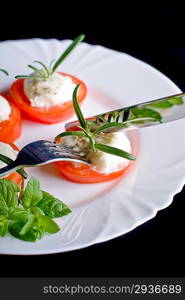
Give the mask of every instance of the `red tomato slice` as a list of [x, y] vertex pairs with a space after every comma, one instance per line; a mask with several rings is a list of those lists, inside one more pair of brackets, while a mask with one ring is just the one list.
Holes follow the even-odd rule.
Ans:
[[127, 170], [129, 165], [126, 167], [116, 172], [110, 173], [111, 174], [106, 174], [100, 173], [92, 169], [89, 165], [79, 164], [79, 167], [75, 167], [74, 163], [70, 162], [57, 162], [54, 164], [56, 164], [61, 175], [67, 179], [74, 182], [81, 183], [96, 183], [108, 181], [116, 178], [126, 173]]
[[[24, 79], [17, 79], [12, 85], [10, 89], [10, 92], [14, 102], [21, 110], [24, 117], [35, 121], [47, 124], [51, 124], [60, 122], [65, 120], [71, 117], [74, 113], [74, 111], [72, 101], [67, 101], [67, 102], [60, 105], [49, 107], [51, 108], [44, 108], [32, 107], [29, 100], [28, 99], [24, 93], [23, 88]], [[78, 99], [79, 103], [80, 103], [84, 100], [87, 93], [87, 89], [85, 83], [84, 83], [76, 77], [73, 76], [65, 73], [60, 73], [60, 74], [71, 77], [74, 83], [76, 84], [80, 84]]]
[[[89, 166], [84, 164], [78, 164], [78, 165], [71, 162], [66, 162], [60, 161], [62, 162], [57, 162], [55, 163], [61, 175], [67, 179], [74, 182], [81, 183], [96, 183], [108, 181], [116, 178], [120, 176], [125, 176], [128, 172], [135, 162], [134, 161], [130, 161], [128, 165], [122, 169], [118, 171], [110, 173], [111, 174], [104, 174], [96, 171]], [[137, 144], [134, 144], [132, 148], [132, 154], [135, 155], [137, 151]], [[72, 127], [68, 129], [68, 131], [75, 130], [79, 130], [79, 128], [73, 127]], [[60, 142], [60, 139], [56, 141], [56, 142]]]
[[19, 138], [22, 132], [22, 122], [20, 110], [12, 103], [12, 99], [8, 96], [4, 94], [2, 96], [6, 98], [8, 100], [12, 110], [9, 120], [6, 120], [2, 122], [0, 122], [0, 141], [5, 142], [12, 142]]
[[[18, 185], [21, 186], [22, 182], [23, 182], [23, 178], [19, 173], [15, 172], [14, 172], [10, 174], [5, 177], [5, 178], [14, 182]], [[14, 150], [19, 151], [19, 150], [14, 144], [10, 143], [8, 143]]]

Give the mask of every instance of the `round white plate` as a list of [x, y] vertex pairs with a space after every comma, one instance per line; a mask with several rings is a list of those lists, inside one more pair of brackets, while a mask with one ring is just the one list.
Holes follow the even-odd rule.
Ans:
[[[41, 182], [42, 188], [58, 197], [72, 208], [73, 213], [67, 216], [56, 220], [62, 229], [59, 233], [45, 236], [42, 240], [35, 243], [21, 241], [9, 235], [0, 239], [0, 253], [9, 254], [41, 254], [63, 252], [85, 247], [114, 238], [128, 232], [156, 215], [157, 211], [168, 206], [171, 202], [174, 194], [180, 191], [183, 187], [185, 175], [185, 144], [184, 133], [185, 119], [167, 124], [143, 129], [139, 131], [139, 145], [137, 163], [124, 179], [98, 184], [79, 184], [70, 182], [60, 177], [54, 165], [50, 165], [29, 169], [29, 174], [38, 177]], [[133, 104], [173, 94], [180, 93], [179, 89], [174, 83], [161, 73], [147, 64], [126, 54], [98, 46], [82, 43], [58, 69], [70, 73], [86, 82], [88, 89], [88, 96], [83, 105], [83, 112], [88, 116], [115, 108]], [[8, 41], [0, 43], [0, 67], [9, 71], [12, 77], [1, 76], [1, 89], [7, 89], [16, 74], [28, 74], [29, 70], [27, 65], [37, 59], [48, 64], [53, 58], [57, 58], [64, 49], [69, 45], [70, 41], [32, 39], [30, 40]], [[51, 139], [63, 130], [65, 124], [45, 125], [25, 120], [22, 138], [17, 141], [17, 145], [21, 147], [30, 142], [39, 139]]]

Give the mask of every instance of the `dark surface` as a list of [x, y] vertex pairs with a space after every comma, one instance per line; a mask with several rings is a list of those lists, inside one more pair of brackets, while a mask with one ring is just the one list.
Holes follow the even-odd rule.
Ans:
[[[55, 8], [55, 12], [42, 12], [34, 11], [34, 21], [31, 23], [31, 16], [23, 13], [11, 20], [11, 26], [5, 30], [0, 31], [0, 40], [38, 37], [45, 38], [73, 38], [80, 33], [86, 33], [86, 41], [90, 43], [99, 44], [128, 53], [151, 64], [172, 79], [181, 89], [185, 92], [185, 24], [182, 7], [171, 6], [165, 7], [152, 7], [151, 3], [149, 7], [131, 6], [127, 9], [112, 5], [101, 9], [90, 2], [85, 6], [86, 12], [82, 11], [79, 5], [74, 6], [69, 20], [61, 10]], [[0, 256], [0, 276], [70, 276], [96, 276], [115, 276], [126, 277], [155, 276], [160, 277], [185, 276], [185, 252], [184, 248], [185, 208], [185, 190], [176, 196], [174, 201], [170, 207], [158, 213], [156, 217], [128, 234], [108, 242], [90, 247], [85, 249], [62, 254], [39, 256]]]

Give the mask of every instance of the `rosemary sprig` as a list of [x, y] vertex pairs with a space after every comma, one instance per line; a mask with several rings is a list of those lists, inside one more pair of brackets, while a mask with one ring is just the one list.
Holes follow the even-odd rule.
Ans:
[[89, 139], [90, 145], [92, 150], [95, 151], [99, 150], [113, 155], [120, 156], [129, 160], [135, 160], [136, 158], [135, 156], [127, 152], [117, 148], [102, 144], [96, 143], [96, 138], [95, 140], [96, 135], [103, 131], [105, 129], [111, 128], [114, 127], [124, 127], [128, 121], [125, 121], [125, 124], [119, 123], [117, 122], [106, 124], [100, 127], [94, 132], [91, 130], [91, 126], [95, 125], [85, 120], [77, 99], [77, 94], [79, 87], [79, 85], [77, 85], [74, 90], [73, 95], [73, 104], [75, 112], [80, 124], [79, 129], [80, 127], [81, 131], [69, 131], [63, 132], [55, 137], [55, 140], [65, 136], [75, 135], [76, 136], [85, 137]]
[[[46, 80], [52, 76], [52, 75], [66, 58], [74, 49], [78, 44], [84, 40], [85, 36], [86, 35], [82, 34], [78, 36], [60, 56], [55, 63], [55, 59], [52, 60], [48, 67], [42, 62], [37, 60], [33, 62], [39, 64], [41, 67], [41, 69], [39, 69], [34, 66], [29, 64], [28, 67], [32, 69], [35, 73], [37, 75], [18, 75], [14, 77], [17, 79], [23, 78], [25, 79], [27, 78], [32, 79], [36, 79], [40, 78], [41, 79]], [[1, 70], [4, 72], [5, 72], [5, 70]]]
[[85, 36], [85, 35], [82, 34], [78, 36], [72, 43], [64, 52], [59, 58], [54, 65], [52, 69], [52, 72], [56, 72], [55, 71], [64, 60], [71, 52], [78, 44], [84, 40]]

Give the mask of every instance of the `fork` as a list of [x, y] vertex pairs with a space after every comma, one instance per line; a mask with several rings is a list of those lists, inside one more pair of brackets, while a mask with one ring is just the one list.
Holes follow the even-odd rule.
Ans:
[[15, 161], [14, 161], [10, 164], [0, 169], [0, 177], [5, 176], [9, 174], [18, 169], [25, 167], [32, 167], [58, 161], [73, 161], [82, 163], [86, 164], [90, 164], [90, 162], [86, 160], [84, 156], [82, 156], [80, 152], [74, 151], [72, 147], [45, 140], [38, 140], [27, 145], [21, 149]]

